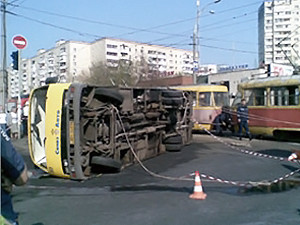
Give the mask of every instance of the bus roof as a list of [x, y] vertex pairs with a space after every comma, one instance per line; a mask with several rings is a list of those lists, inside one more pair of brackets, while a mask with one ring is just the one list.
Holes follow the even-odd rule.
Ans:
[[251, 80], [244, 82], [239, 84], [239, 88], [245, 89], [254, 88], [266, 87], [277, 86], [285, 86], [300, 85], [300, 75], [293, 75], [289, 76], [273, 77], [262, 78]]
[[227, 86], [223, 85], [215, 85], [205, 84], [201, 84], [199, 85], [195, 85], [177, 86], [173, 86], [172, 88], [181, 90], [190, 91], [210, 92], [214, 91], [215, 92], [228, 92], [228, 90]]

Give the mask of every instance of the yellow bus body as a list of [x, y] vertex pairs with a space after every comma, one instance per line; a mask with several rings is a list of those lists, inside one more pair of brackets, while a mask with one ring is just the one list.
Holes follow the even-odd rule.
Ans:
[[[212, 130], [214, 126], [213, 122], [216, 116], [220, 114], [222, 110], [222, 106], [217, 106], [215, 101], [214, 94], [216, 92], [221, 92], [228, 93], [228, 89], [227, 86], [223, 85], [209, 85], [204, 84], [202, 85], [194, 85], [180, 86], [172, 87], [179, 90], [188, 91], [190, 91], [196, 93], [196, 94], [193, 105], [193, 120], [194, 124], [193, 126], [193, 130], [202, 130], [206, 129], [208, 130]], [[203, 106], [199, 105], [199, 93], [211, 93], [210, 100], [210, 105], [206, 106]]]
[[[62, 84], [57, 84], [51, 85], [50, 83], [47, 93], [45, 117], [45, 137], [44, 144], [45, 146], [46, 168], [37, 163], [33, 155], [32, 151], [30, 151], [30, 155], [33, 162], [40, 168], [46, 172], [53, 175], [61, 177], [70, 177], [63, 172], [63, 167], [61, 157], [61, 122], [62, 118], [63, 96], [65, 91], [69, 89], [70, 83], [60, 83]], [[32, 143], [33, 142], [29, 141], [29, 148], [32, 149]], [[31, 116], [29, 113], [29, 117], [28, 121], [31, 121]], [[31, 136], [31, 131], [29, 128], [29, 136]], [[28, 139], [31, 140], [31, 138]]]

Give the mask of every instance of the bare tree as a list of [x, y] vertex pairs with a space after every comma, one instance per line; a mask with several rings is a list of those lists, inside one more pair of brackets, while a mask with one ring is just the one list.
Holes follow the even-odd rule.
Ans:
[[78, 80], [84, 83], [92, 84], [97, 85], [101, 85], [105, 86], [107, 85], [112, 86], [110, 85], [116, 86], [120, 85], [121, 86], [127, 85], [130, 86], [135, 84], [135, 78], [131, 73], [132, 67], [130, 62], [128, 61], [124, 61], [120, 60], [115, 66], [109, 66], [102, 62], [99, 62], [93, 65], [90, 69], [89, 74], [83, 72], [80, 76], [79, 74]]

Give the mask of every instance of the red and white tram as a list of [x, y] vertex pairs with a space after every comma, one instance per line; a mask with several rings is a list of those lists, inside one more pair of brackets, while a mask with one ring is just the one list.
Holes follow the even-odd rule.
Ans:
[[251, 80], [241, 83], [238, 87], [239, 92], [233, 103], [233, 106], [237, 106], [243, 97], [247, 101], [249, 112], [249, 128], [251, 133], [255, 135], [268, 136], [272, 136], [279, 139], [300, 141], [300, 94], [299, 96], [300, 88], [300, 75], [294, 75], [290, 76], [273, 77]]

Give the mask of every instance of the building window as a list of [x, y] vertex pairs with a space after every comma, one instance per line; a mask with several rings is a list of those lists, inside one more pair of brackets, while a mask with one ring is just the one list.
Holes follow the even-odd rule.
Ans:
[[113, 52], [107, 52], [107, 55], [113, 56], [117, 56], [117, 53]]
[[109, 44], [107, 44], [107, 48], [117, 48], [117, 45]]

